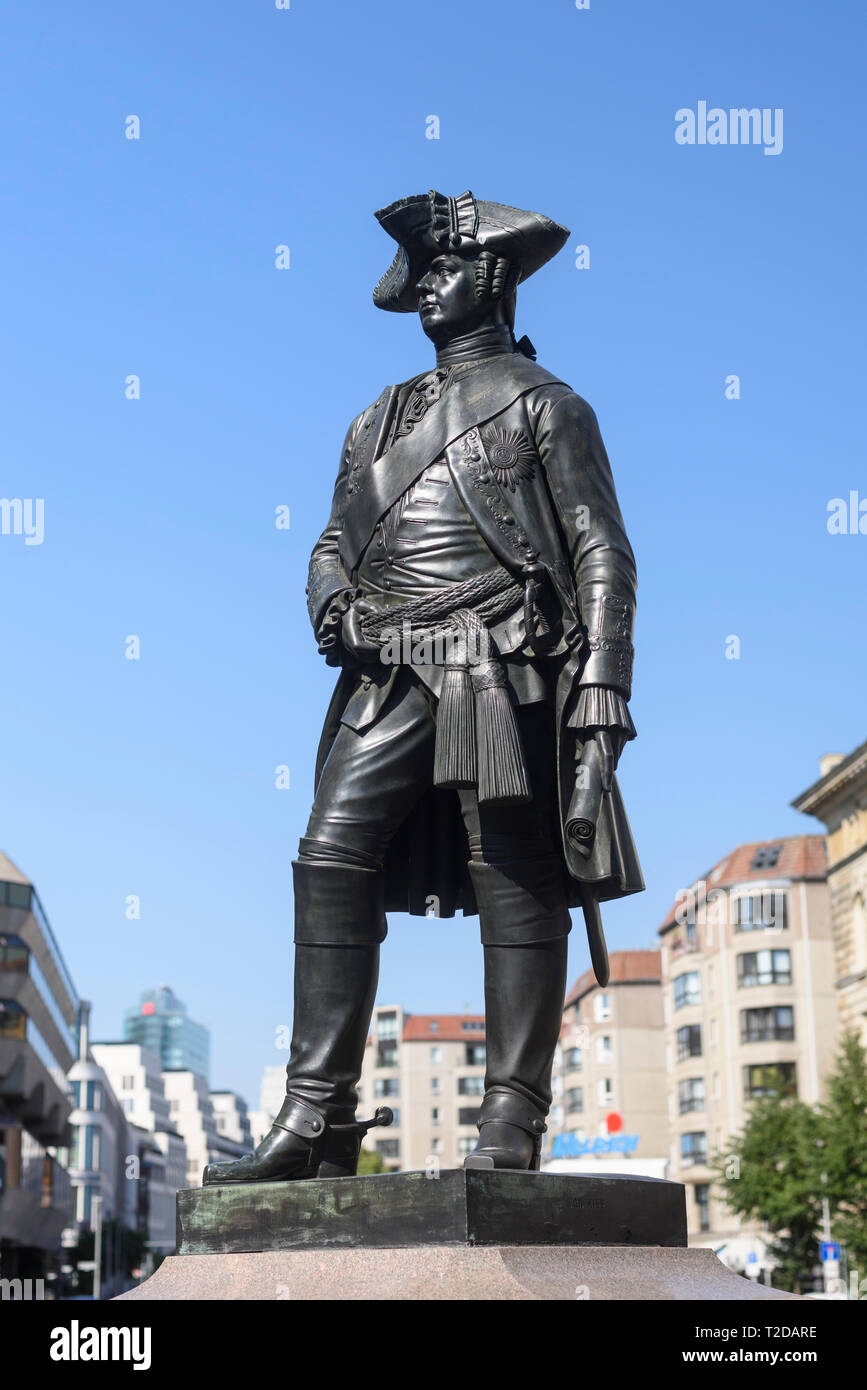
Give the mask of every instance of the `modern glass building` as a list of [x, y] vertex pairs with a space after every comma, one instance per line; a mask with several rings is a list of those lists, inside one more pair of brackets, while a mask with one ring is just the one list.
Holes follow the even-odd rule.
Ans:
[[209, 1073], [210, 1038], [208, 1029], [188, 1017], [186, 1007], [167, 985], [163, 985], [143, 993], [137, 1006], [127, 1010], [124, 1023], [124, 1040], [139, 1044], [160, 1058], [163, 1071], [190, 1070], [207, 1081]]

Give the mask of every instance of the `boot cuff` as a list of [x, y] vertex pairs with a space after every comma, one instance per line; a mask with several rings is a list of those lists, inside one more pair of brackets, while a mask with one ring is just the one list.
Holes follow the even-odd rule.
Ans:
[[295, 942], [301, 944], [347, 946], [368, 946], [380, 943], [385, 939], [387, 927], [384, 909], [384, 888], [382, 871], [332, 864], [318, 864], [298, 860], [293, 862], [295, 910]]
[[566, 902], [564, 873], [559, 862], [524, 862], [497, 866], [472, 860], [468, 866], [479, 910], [481, 937], [483, 945], [523, 945], [565, 937], [571, 931], [571, 919]]

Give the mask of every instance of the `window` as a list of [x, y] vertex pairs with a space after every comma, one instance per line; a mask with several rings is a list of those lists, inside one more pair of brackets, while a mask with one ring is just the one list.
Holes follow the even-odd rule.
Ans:
[[430, 1047], [430, 1062], [433, 1064], [439, 1064], [442, 1060], [442, 1049], [439, 1045]]
[[102, 1109], [102, 1085], [97, 1081], [91, 1081], [87, 1083], [87, 1109], [98, 1111]]
[[485, 1028], [485, 1024], [484, 1020], [463, 1020], [461, 1026], [463, 1032], [484, 1032]]
[[12, 972], [27, 973], [30, 952], [22, 938], [15, 935], [8, 934], [0, 936], [0, 970]]
[[374, 1083], [374, 1094], [376, 1098], [398, 1097], [399, 1093], [399, 1082], [398, 1078], [375, 1078]]
[[132, 1114], [135, 1107], [133, 1098], [124, 1098], [122, 1101], [122, 1108], [125, 1113]]
[[439, 1031], [439, 1021], [434, 1019], [430, 1021], [429, 1028], [429, 1032], [435, 1033]]
[[699, 1230], [704, 1233], [710, 1230], [710, 1184], [696, 1184], [694, 1188], [695, 1199], [698, 1215]]
[[700, 1057], [702, 1053], [701, 1026], [697, 1025], [689, 1025], [679, 1028], [676, 1033], [677, 1058], [678, 1062], [694, 1057]]
[[675, 1011], [686, 1006], [699, 1004], [701, 996], [700, 985], [700, 977], [698, 972], [688, 972], [675, 978], [674, 982], [674, 1005]]
[[135, 1079], [133, 1075], [127, 1075], [122, 1077], [122, 1090], [133, 1090], [135, 1087]]
[[795, 1095], [797, 1090], [796, 1081], [796, 1063], [776, 1063], [765, 1065], [752, 1065], [744, 1068], [744, 1093], [746, 1101], [779, 1094], [786, 1095]]
[[439, 1107], [434, 1107], [431, 1111], [431, 1123], [438, 1126], [441, 1122], [441, 1111]]
[[745, 897], [737, 899], [736, 930], [741, 931], [762, 930], [768, 928], [783, 929], [787, 928], [787, 895], [779, 890], [755, 896]]
[[478, 1142], [477, 1138], [470, 1136], [463, 1136], [458, 1138], [458, 1153], [460, 1158], [464, 1158], [470, 1154]]
[[612, 1041], [611, 1037], [607, 1035], [596, 1037], [595, 1053], [597, 1062], [604, 1062], [611, 1059], [613, 1052]]
[[378, 1045], [376, 1067], [383, 1068], [395, 1067], [397, 1065], [398, 1045], [396, 1038], [390, 1040], [380, 1041]]
[[680, 1137], [681, 1163], [683, 1167], [706, 1163], [707, 1157], [707, 1137], [705, 1132], [687, 1132]]
[[704, 1078], [689, 1078], [678, 1082], [678, 1108], [680, 1114], [705, 1109], [705, 1085]]
[[431, 1094], [439, 1095], [440, 1091], [440, 1078], [435, 1076], [430, 1079], [430, 1086]]
[[598, 1104], [601, 1106], [608, 1106], [613, 1104], [613, 1086], [612, 1081], [608, 1078], [602, 1078], [597, 1083], [597, 1092]]
[[400, 1122], [400, 1110], [396, 1107], [390, 1107], [392, 1110], [392, 1125], [395, 1127], [399, 1126]]
[[781, 853], [782, 844], [759, 847], [755, 852], [750, 866], [751, 870], [761, 870], [776, 867]]
[[480, 1096], [484, 1094], [484, 1077], [476, 1075], [474, 1076], [466, 1076], [458, 1078], [458, 1094], [466, 1096]]
[[741, 1011], [741, 1042], [745, 1044], [756, 1042], [779, 1041], [794, 1041], [794, 1007], [786, 1005], [766, 1008], [746, 1009]]
[[436, 1136], [432, 1139], [431, 1146], [431, 1153], [435, 1156], [441, 1155], [443, 1151], [443, 1141], [440, 1136]]
[[378, 1013], [376, 1024], [376, 1035], [379, 1040], [388, 1040], [397, 1038], [397, 1015], [395, 1011]]
[[608, 1021], [611, 1017], [611, 1004], [610, 995], [606, 992], [598, 993], [594, 996], [594, 1017], [596, 1021]]
[[583, 1087], [574, 1087], [566, 1091], [566, 1108], [568, 1113], [583, 1113], [584, 1107], [584, 1094]]
[[14, 1000], [0, 1000], [0, 1037], [12, 1038], [18, 1040], [25, 1040], [27, 1036], [27, 1016], [24, 1010]]
[[480, 1107], [460, 1107], [458, 1113], [458, 1125], [476, 1125], [480, 1111]]
[[573, 1047], [567, 1051], [564, 1058], [566, 1069], [574, 1071], [581, 1071], [583, 1067], [583, 1050], [579, 1047]]
[[740, 954], [737, 959], [738, 986], [744, 988], [772, 984], [792, 984], [792, 978], [790, 953], [787, 949], [775, 950], [768, 949], [749, 953]]
[[468, 1066], [484, 1066], [486, 1062], [486, 1048], [485, 1044], [475, 1043], [469, 1043], [465, 1045], [465, 1064]]
[[381, 1139], [376, 1141], [376, 1152], [384, 1159], [398, 1159], [400, 1152], [400, 1141], [392, 1138], [390, 1139]]

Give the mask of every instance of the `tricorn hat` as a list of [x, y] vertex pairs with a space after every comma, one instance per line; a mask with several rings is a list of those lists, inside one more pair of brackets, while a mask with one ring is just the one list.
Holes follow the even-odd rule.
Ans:
[[511, 262], [518, 270], [518, 283], [528, 278], [560, 250], [570, 235], [568, 229], [542, 215], [498, 203], [475, 199], [470, 190], [451, 198], [432, 189], [428, 194], [413, 195], [399, 200], [376, 212], [375, 217], [398, 244], [398, 250], [390, 267], [374, 289], [373, 296], [376, 307], [397, 312], [415, 312], [417, 308], [416, 284], [432, 255], [451, 250], [459, 253], [488, 251]]

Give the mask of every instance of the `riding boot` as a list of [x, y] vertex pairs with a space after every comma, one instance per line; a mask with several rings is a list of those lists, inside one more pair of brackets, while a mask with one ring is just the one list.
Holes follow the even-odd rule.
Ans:
[[[554, 1054], [560, 1033], [566, 985], [569, 916], [558, 875], [545, 866], [521, 866], [506, 873], [499, 867], [475, 862], [470, 867], [480, 911], [484, 949], [486, 1025], [486, 1062], [485, 1095], [479, 1114], [479, 1143], [465, 1161], [466, 1168], [539, 1169], [546, 1115], [551, 1104], [551, 1076]], [[510, 944], [498, 944], [490, 938], [500, 936]]]
[[[369, 1125], [353, 1123], [358, 1096], [355, 1087], [360, 1075], [378, 979], [379, 944], [385, 935], [381, 875], [376, 871], [341, 865], [295, 861], [295, 881], [296, 938], [293, 1036], [287, 1072], [287, 1096], [269, 1132], [254, 1152], [232, 1163], [209, 1164], [204, 1170], [204, 1185], [345, 1176], [355, 1173], [362, 1134]], [[380, 1110], [374, 1123], [389, 1123], [391, 1115]]]

